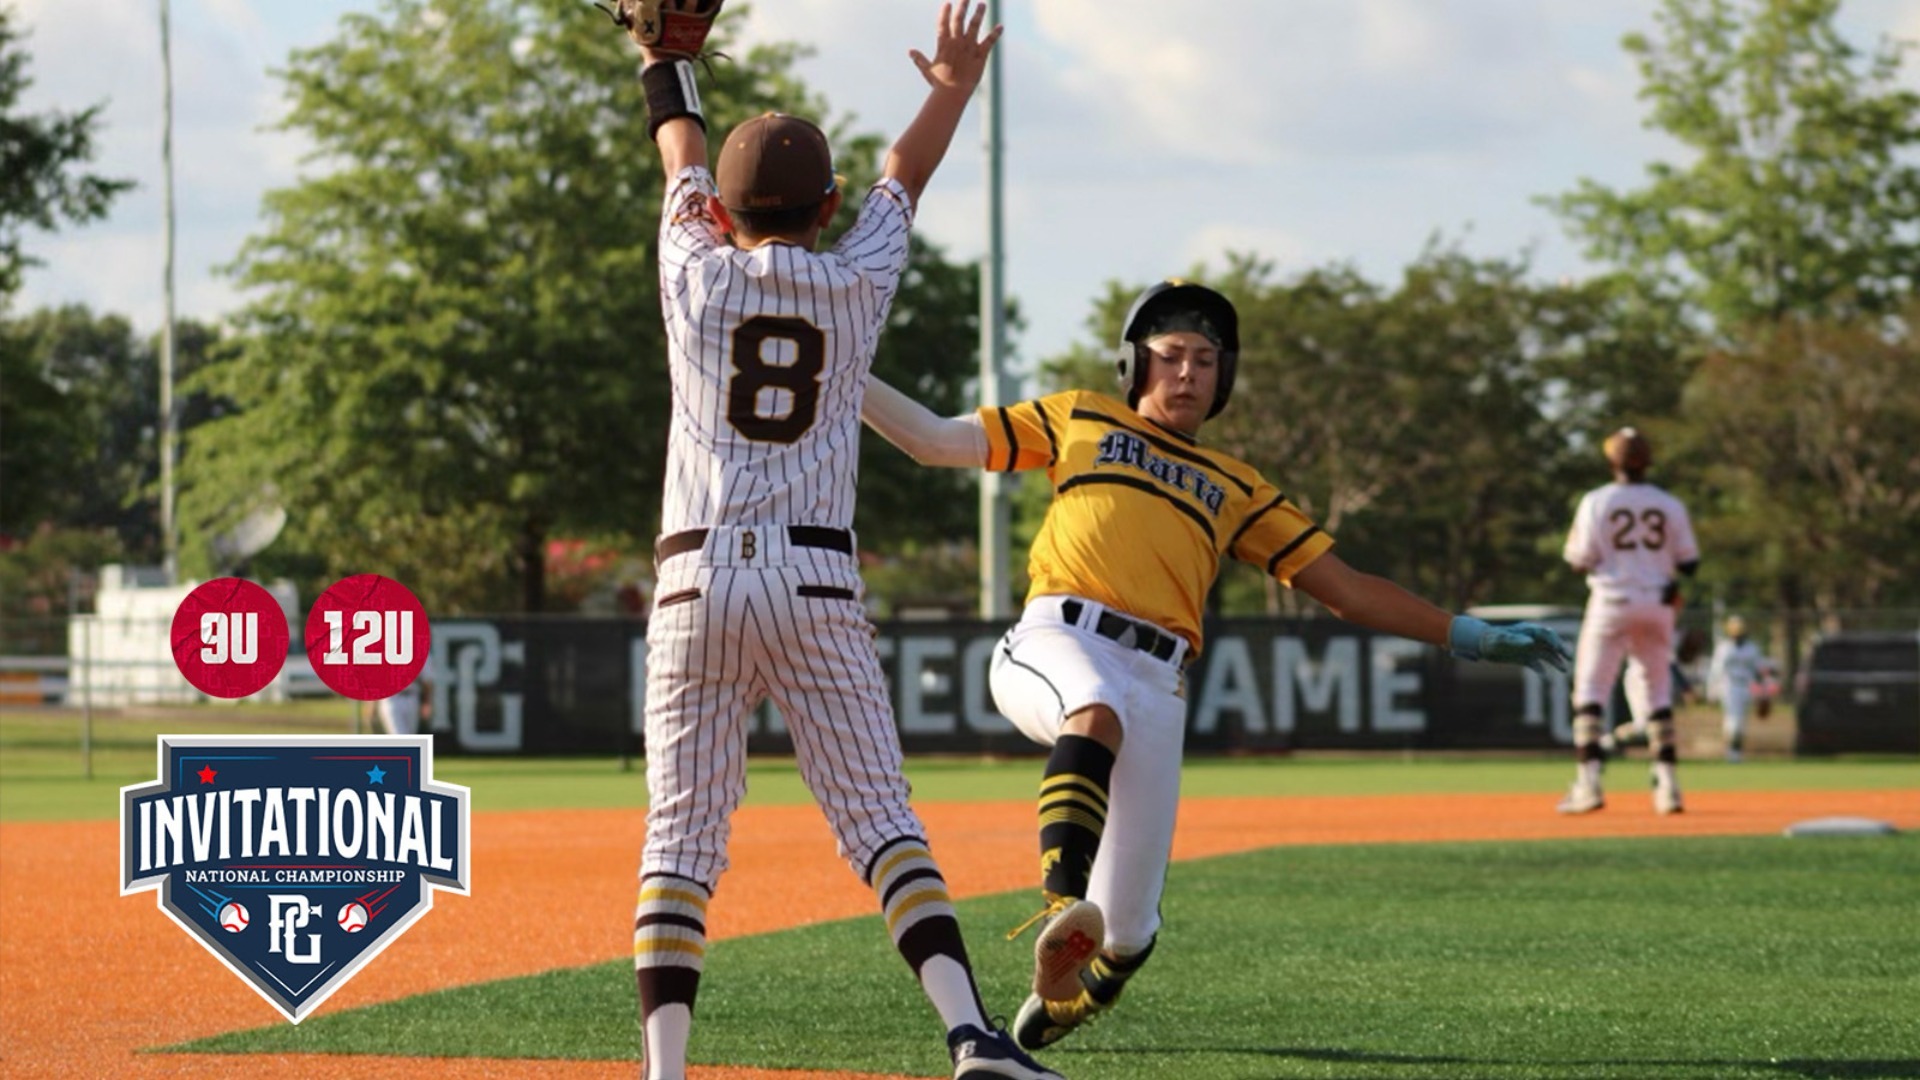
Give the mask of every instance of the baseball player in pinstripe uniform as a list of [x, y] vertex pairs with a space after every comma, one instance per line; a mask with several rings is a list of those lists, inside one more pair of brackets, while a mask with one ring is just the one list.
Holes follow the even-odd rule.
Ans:
[[1565, 667], [1566, 647], [1550, 629], [1527, 623], [1500, 627], [1444, 612], [1385, 579], [1355, 571], [1330, 552], [1332, 540], [1253, 467], [1200, 443], [1198, 432], [1228, 402], [1238, 361], [1237, 315], [1225, 296], [1198, 285], [1173, 280], [1145, 290], [1126, 318], [1116, 366], [1124, 399], [1074, 390], [945, 420], [877, 380], [871, 380], [864, 415], [867, 423], [922, 463], [1006, 470], [1046, 468], [1055, 493], [1029, 559], [1032, 586], [1022, 618], [995, 651], [990, 679], [997, 706], [1027, 736], [1052, 749], [1038, 795], [1043, 898], [1033, 988], [1014, 1025], [1016, 1039], [1029, 1050], [1047, 1046], [1113, 1003], [1153, 950], [1177, 806], [1186, 712], [1182, 668], [1201, 648], [1201, 609], [1225, 556], [1250, 562], [1353, 622], [1449, 648], [1459, 657]]
[[1624, 658], [1627, 662], [1627, 697], [1637, 722], [1646, 727], [1652, 752], [1653, 804], [1660, 815], [1684, 811], [1676, 773], [1677, 759], [1671, 677], [1679, 576], [1694, 574], [1700, 556], [1686, 508], [1678, 499], [1645, 479], [1652, 462], [1652, 445], [1641, 432], [1627, 426], [1609, 436], [1602, 446], [1615, 480], [1584, 495], [1578, 507], [1563, 550], [1566, 563], [1587, 576], [1590, 592], [1577, 647], [1573, 691], [1576, 780], [1557, 808], [1563, 814], [1585, 814], [1605, 807], [1601, 778], [1606, 756], [1602, 743], [1605, 703], [1612, 694]]
[[692, 1008], [703, 966], [707, 904], [726, 865], [730, 816], [743, 794], [747, 715], [765, 697], [775, 701], [792, 733], [800, 771], [831, 825], [840, 853], [876, 892], [892, 938], [944, 1023], [955, 1077], [1057, 1080], [986, 1021], [948, 891], [909, 801], [895, 724], [865, 611], [852, 533], [861, 402], [877, 341], [906, 265], [913, 208], [945, 152], [1001, 28], [981, 34], [985, 7], [942, 5], [934, 55], [911, 54], [930, 90], [921, 111], [893, 147], [852, 228], [828, 251], [814, 247], [842, 200], [825, 135], [810, 121], [773, 113], [749, 120], [727, 135], [712, 177], [691, 62], [647, 51], [643, 81], [668, 183], [659, 237], [660, 283], [673, 396], [655, 608], [649, 623], [645, 736], [650, 799], [633, 946], [649, 1080], [683, 1080]]

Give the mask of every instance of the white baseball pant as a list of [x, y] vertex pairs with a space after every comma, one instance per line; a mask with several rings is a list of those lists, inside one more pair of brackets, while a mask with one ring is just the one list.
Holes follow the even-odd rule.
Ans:
[[1575, 658], [1573, 706], [1605, 705], [1611, 696], [1623, 657], [1627, 663], [1627, 694], [1637, 721], [1644, 724], [1653, 712], [1672, 707], [1671, 663], [1676, 615], [1674, 608], [1653, 598], [1612, 599], [1596, 595], [1589, 600], [1582, 623]]
[[1110, 781], [1108, 814], [1086, 897], [1100, 907], [1106, 919], [1106, 946], [1123, 953], [1136, 952], [1151, 943], [1160, 925], [1159, 903], [1163, 891], [1177, 811], [1187, 709], [1180, 666], [1100, 636], [1083, 627], [1094, 625], [1103, 607], [1086, 599], [1079, 626], [1066, 621], [1060, 607], [1067, 597], [1037, 597], [994, 651], [989, 681], [997, 708], [1029, 739], [1051, 747], [1058, 739], [1062, 722], [1070, 715], [1098, 703], [1114, 710], [1125, 732]]
[[650, 799], [641, 874], [670, 873], [712, 888], [726, 867], [730, 818], [745, 791], [747, 717], [763, 698], [771, 697], [792, 733], [799, 771], [831, 826], [841, 855], [863, 879], [880, 847], [903, 836], [925, 838], [924, 828], [910, 807], [898, 735], [855, 560], [850, 554], [791, 543], [781, 526], [711, 528], [703, 550], [663, 559], [648, 633], [645, 746]]

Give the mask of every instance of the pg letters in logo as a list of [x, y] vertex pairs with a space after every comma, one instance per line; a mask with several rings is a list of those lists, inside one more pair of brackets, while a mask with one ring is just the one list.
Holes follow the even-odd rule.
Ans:
[[120, 855], [122, 895], [155, 890], [160, 909], [291, 1021], [298, 1023], [431, 908], [434, 893], [444, 888], [465, 896], [471, 887], [469, 789], [433, 781], [431, 739], [426, 736], [261, 736], [255, 737], [161, 736], [157, 782], [122, 788]]
[[307, 926], [310, 916], [319, 916], [322, 911], [321, 905], [309, 904], [309, 898], [304, 894], [276, 894], [267, 897], [270, 912], [268, 952], [282, 954], [289, 964], [316, 965], [322, 963], [319, 932], [307, 934], [308, 944], [304, 950], [299, 943], [300, 933]]
[[469, 751], [516, 751], [522, 748], [523, 694], [501, 690], [488, 694], [498, 701], [497, 715], [483, 717], [481, 707], [482, 690], [493, 690], [503, 681], [504, 665], [525, 666], [525, 642], [503, 641], [499, 627], [487, 622], [449, 621], [435, 623], [431, 652], [426, 671], [432, 686], [432, 730], [456, 732], [458, 746]]

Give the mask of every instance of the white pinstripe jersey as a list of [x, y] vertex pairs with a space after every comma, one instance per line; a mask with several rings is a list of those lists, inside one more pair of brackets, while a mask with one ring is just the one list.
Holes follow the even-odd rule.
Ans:
[[663, 209], [660, 233], [660, 283], [673, 396], [661, 532], [722, 525], [805, 525], [852, 528], [862, 402], [877, 343], [906, 264], [912, 210], [906, 190], [892, 179], [871, 188], [854, 225], [830, 251], [817, 253], [779, 242], [745, 250], [726, 243], [705, 202], [716, 186], [707, 168], [693, 165], [673, 178]]
[[1698, 560], [1699, 552], [1688, 513], [1678, 498], [1650, 483], [1611, 483], [1586, 493], [1578, 508], [1564, 548], [1564, 558], [1572, 566], [1588, 568], [1589, 589], [1604, 598], [1628, 598], [1656, 594], [1678, 576], [1678, 566]]

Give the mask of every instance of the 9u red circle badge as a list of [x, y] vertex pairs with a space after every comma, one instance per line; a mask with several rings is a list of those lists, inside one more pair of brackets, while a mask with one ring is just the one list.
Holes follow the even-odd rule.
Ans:
[[426, 663], [432, 638], [425, 610], [410, 589], [384, 576], [367, 574], [346, 577], [328, 588], [311, 608], [305, 631], [305, 648], [315, 673], [328, 687], [348, 698], [369, 701], [394, 696], [414, 681]]
[[192, 590], [176, 610], [170, 629], [170, 642], [177, 668], [194, 688], [210, 696], [230, 699], [254, 695], [273, 681], [285, 663], [289, 649], [289, 618], [273, 595], [260, 585], [238, 578], [223, 578], [205, 582]]

